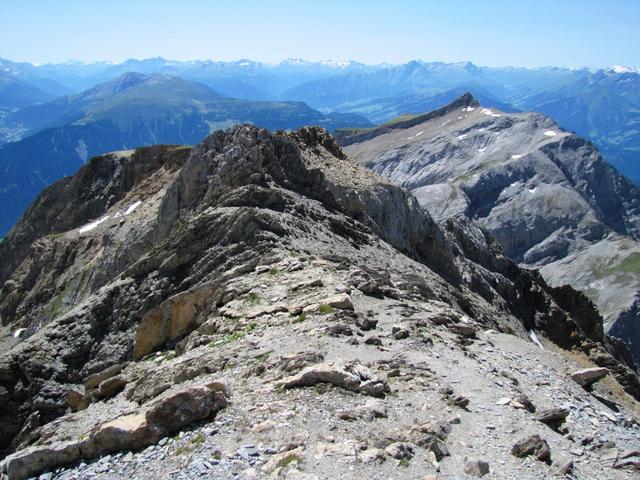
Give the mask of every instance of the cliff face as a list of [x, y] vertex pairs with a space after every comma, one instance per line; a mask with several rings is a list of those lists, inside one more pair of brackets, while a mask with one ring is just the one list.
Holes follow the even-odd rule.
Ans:
[[[617, 401], [632, 402], [619, 388], [640, 399], [640, 384], [634, 372], [606, 351], [601, 318], [588, 299], [569, 288], [557, 289], [548, 286], [537, 273], [521, 269], [503, 255], [499, 246], [473, 223], [456, 218], [439, 225], [411, 194], [346, 157], [334, 139], [320, 128], [304, 128], [291, 133], [274, 133], [244, 125], [211, 135], [191, 150], [179, 147], [161, 146], [97, 157], [75, 175], [55, 184], [41, 194], [0, 247], [3, 286], [0, 295], [0, 312], [4, 329], [0, 366], [1, 446], [6, 452], [20, 450], [3, 464], [18, 477], [36, 472], [23, 467], [37, 457], [42, 469], [109, 451], [145, 446], [170, 433], [225, 406], [211, 382], [225, 379], [239, 404], [253, 398], [244, 378], [254, 378], [246, 369], [267, 372], [262, 389], [274, 387], [281, 377], [266, 360], [258, 361], [252, 355], [265, 349], [284, 358], [319, 343], [323, 352], [304, 357], [298, 367], [330, 359], [336, 364], [350, 358], [379, 369], [389, 356], [378, 348], [382, 341], [346, 343], [341, 337], [353, 337], [356, 324], [361, 331], [374, 330], [377, 321], [389, 329], [391, 342], [424, 337], [464, 356], [480, 336], [495, 334], [526, 348], [538, 349], [539, 338], [574, 352], [583, 362], [604, 365], [615, 376]], [[353, 378], [353, 365], [317, 377], [345, 388], [384, 396], [389, 386], [358, 369], [361, 386], [335, 378]], [[157, 423], [158, 411], [177, 407], [173, 396], [206, 399], [207, 408], [176, 423]], [[129, 415], [135, 409], [137, 426], [125, 440], [112, 440], [110, 426], [117, 414]], [[387, 317], [392, 308], [401, 308], [401, 317]], [[289, 385], [309, 385], [308, 376]], [[556, 352], [573, 366], [569, 353]], [[398, 355], [411, 346], [398, 343]], [[551, 351], [538, 353], [551, 362]], [[131, 425], [130, 417], [117, 425]]]
[[[476, 221], [493, 235], [504, 249], [506, 255], [525, 267], [539, 268], [546, 281], [555, 286], [569, 284], [582, 291], [596, 304], [604, 316], [607, 329], [615, 323], [634, 321], [631, 314], [620, 317], [621, 313], [630, 309], [640, 287], [640, 271], [636, 261], [640, 253], [640, 191], [606, 163], [593, 144], [559, 128], [553, 120], [536, 113], [508, 114], [481, 106], [468, 94], [446, 107], [397, 125], [341, 137], [347, 153], [398, 185], [411, 189], [421, 204], [437, 218], [466, 217]], [[638, 336], [624, 337], [640, 360]], [[632, 331], [628, 327], [617, 331]]]

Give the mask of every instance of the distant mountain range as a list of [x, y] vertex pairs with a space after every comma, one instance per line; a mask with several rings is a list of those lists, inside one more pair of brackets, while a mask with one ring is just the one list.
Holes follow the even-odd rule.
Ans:
[[5, 140], [20, 139], [0, 146], [0, 203], [3, 207], [0, 213], [0, 235], [7, 232], [34, 197], [45, 187], [60, 178], [72, 174], [90, 157], [109, 151], [128, 149], [155, 143], [193, 144], [198, 142], [212, 131], [239, 123], [250, 123], [274, 130], [294, 128], [305, 125], [321, 125], [330, 130], [354, 124], [364, 127], [372, 125], [365, 118], [356, 114], [334, 113], [321, 113], [300, 102], [253, 101], [226, 97], [204, 85], [165, 74], [126, 73], [114, 80], [94, 87], [79, 94], [59, 98], [46, 103], [31, 105], [5, 113], [0, 122], [3, 128], [0, 132]]
[[[634, 182], [640, 183], [640, 75], [636, 69], [620, 67], [599, 70], [559, 68], [489, 68], [472, 64], [412, 61], [402, 65], [367, 65], [356, 62], [311, 62], [293, 58], [273, 65], [244, 59], [232, 62], [192, 61], [185, 62], [152, 58], [114, 63], [102, 62], [35, 65], [0, 59], [0, 143], [15, 142], [0, 148], [0, 170], [6, 173], [0, 192], [13, 200], [24, 193], [21, 186], [28, 179], [29, 201], [38, 190], [61, 176], [72, 173], [89, 157], [109, 150], [135, 147], [151, 143], [194, 143], [213, 130], [239, 122], [249, 122], [274, 129], [316, 124], [332, 129], [340, 127], [369, 127], [370, 123], [383, 124], [401, 115], [423, 113], [453, 100], [468, 90], [485, 106], [508, 112], [537, 111], [552, 117], [564, 128], [595, 142], [606, 159]], [[14, 215], [0, 222], [0, 233], [15, 220]], [[17, 164], [21, 172], [9, 174]]]

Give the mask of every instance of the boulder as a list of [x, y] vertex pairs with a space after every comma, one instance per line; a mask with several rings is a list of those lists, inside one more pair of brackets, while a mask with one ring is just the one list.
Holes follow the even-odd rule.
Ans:
[[528, 456], [532, 456], [539, 460], [549, 464], [551, 463], [551, 452], [548, 443], [538, 435], [534, 434], [515, 443], [512, 447], [511, 454], [517, 457], [522, 458]]
[[305, 368], [305, 369], [298, 374], [284, 379], [276, 384], [285, 389], [292, 388], [313, 386], [319, 383], [328, 383], [352, 391], [365, 393], [374, 396], [384, 396], [390, 389], [386, 381], [374, 376], [367, 368], [362, 365], [350, 363], [348, 364], [343, 364], [331, 362], [327, 362]]
[[110, 378], [114, 376], [119, 374], [124, 368], [125, 364], [116, 364], [89, 376], [85, 379], [84, 384], [86, 390], [91, 390], [97, 388], [101, 383]]
[[7, 456], [0, 464], [0, 472], [7, 474], [11, 480], [20, 480], [33, 476], [45, 470], [51, 470], [57, 467], [83, 459], [89, 459], [117, 451], [139, 449], [155, 443], [163, 437], [177, 431], [183, 427], [206, 418], [225, 407], [228, 403], [224, 386], [217, 381], [207, 385], [190, 387], [158, 399], [145, 406], [138, 411], [121, 416], [101, 424], [76, 440], [29, 447]]
[[574, 465], [573, 461], [569, 461], [562, 464], [555, 466], [551, 473], [552, 476], [565, 476], [571, 474], [573, 470]]
[[600, 380], [606, 376], [609, 371], [606, 367], [595, 367], [579, 370], [571, 374], [571, 378], [581, 386], [586, 387]]
[[343, 293], [330, 297], [326, 298], [319, 303], [325, 304], [331, 307], [341, 310], [354, 310], [353, 304], [349, 295]]
[[564, 422], [566, 418], [569, 414], [569, 410], [564, 408], [558, 407], [541, 411], [535, 418], [536, 420], [548, 425], [554, 429], [558, 429]]
[[304, 451], [303, 447], [298, 447], [293, 449], [276, 454], [271, 457], [262, 467], [262, 471], [268, 473], [272, 472], [281, 467], [289, 464], [296, 461], [298, 462], [302, 460], [302, 455]]
[[385, 453], [391, 457], [399, 460], [406, 459], [411, 459], [414, 455], [414, 448], [412, 444], [400, 442], [396, 442], [389, 445], [385, 448]]
[[482, 477], [490, 472], [489, 464], [485, 461], [474, 458], [466, 458], [464, 466], [464, 472], [469, 475], [477, 477]]

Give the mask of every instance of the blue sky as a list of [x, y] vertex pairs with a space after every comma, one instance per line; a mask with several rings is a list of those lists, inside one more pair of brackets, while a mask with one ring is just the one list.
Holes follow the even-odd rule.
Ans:
[[471, 61], [477, 64], [495, 66], [607, 66], [611, 65], [640, 66], [640, 0], [440, 0], [393, 0], [260, 1], [196, 0], [169, 1], [163, 0], [1, 0], [0, 5], [0, 58], [40, 63], [66, 61], [120, 60], [158, 56], [177, 60], [200, 59], [229, 60], [244, 58], [265, 61], [275, 61], [287, 58], [354, 60], [370, 63], [399, 63], [414, 59], [451, 61]]

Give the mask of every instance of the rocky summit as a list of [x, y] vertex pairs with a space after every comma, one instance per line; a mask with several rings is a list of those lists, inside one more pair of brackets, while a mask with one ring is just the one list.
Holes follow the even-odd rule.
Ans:
[[349, 154], [396, 184], [412, 190], [421, 204], [440, 220], [455, 217], [471, 219], [490, 232], [503, 248], [506, 255], [525, 267], [538, 269], [549, 284], [556, 286], [568, 284], [582, 291], [595, 303], [605, 319], [606, 330], [629, 344], [636, 362], [640, 364], [640, 190], [605, 161], [593, 144], [559, 127], [552, 119], [536, 113], [505, 113], [493, 108], [484, 108], [468, 93], [437, 111], [373, 129], [341, 132], [340, 139]]
[[[637, 478], [640, 461], [640, 382], [627, 346], [604, 333], [602, 318], [589, 298], [569, 287], [551, 287], [538, 272], [517, 267], [488, 232], [470, 219], [433, 217], [412, 194], [346, 156], [333, 137], [319, 127], [272, 133], [250, 125], [213, 133], [196, 147], [158, 146], [95, 157], [76, 174], [44, 190], [0, 245], [0, 313], [2, 321], [0, 344], [0, 470], [6, 478], [176, 478], [380, 478], [452, 479], [463, 478], [537, 479], [553, 475], [606, 479]], [[499, 117], [468, 111], [490, 122]]]

